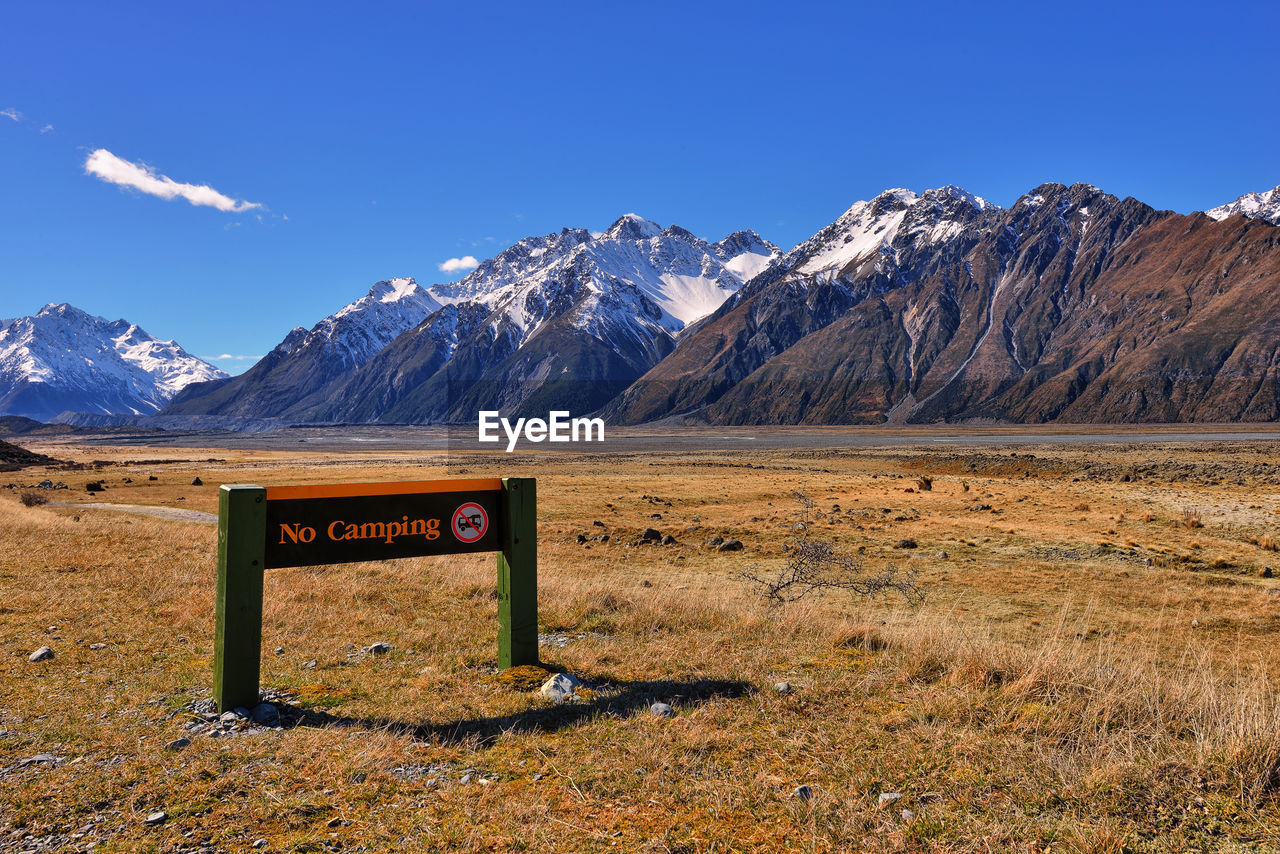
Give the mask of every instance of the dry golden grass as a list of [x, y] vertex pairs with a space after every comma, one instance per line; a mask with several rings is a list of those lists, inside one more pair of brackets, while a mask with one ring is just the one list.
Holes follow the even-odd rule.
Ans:
[[[506, 473], [540, 478], [540, 629], [566, 642], [543, 645], [543, 662], [587, 681], [583, 701], [555, 708], [529, 690], [542, 673], [497, 674], [492, 556], [467, 556], [274, 571], [267, 576], [262, 682], [306, 713], [302, 726], [164, 749], [189, 718], [184, 705], [209, 693], [213, 624], [214, 526], [75, 506], [22, 506], [17, 491], [0, 497], [0, 640], [6, 650], [0, 680], [0, 850], [22, 850], [28, 835], [63, 850], [242, 850], [261, 837], [269, 850], [1054, 851], [1275, 850], [1280, 841], [1280, 697], [1272, 686], [1272, 646], [1280, 610], [1261, 540], [1274, 525], [1280, 489], [1268, 480], [1221, 475], [1275, 448], [1227, 445], [1208, 450], [1108, 449], [1117, 471], [1194, 456], [1209, 473], [1168, 482], [1082, 476], [1097, 450], [1063, 448], [1029, 454], [781, 451], [724, 457], [476, 456], [459, 462], [471, 477]], [[107, 480], [107, 493], [58, 492], [55, 501], [127, 503], [215, 511], [217, 483], [429, 478], [449, 474], [441, 459], [403, 453], [291, 458], [288, 454], [59, 447], [53, 455], [128, 463], [53, 479]], [[797, 518], [796, 489], [814, 500], [813, 530], [876, 568], [915, 568], [930, 596], [922, 607], [828, 597], [768, 610], [736, 577], [749, 562], [776, 567]], [[741, 538], [747, 550], [723, 554], [700, 546], [711, 535]], [[677, 537], [676, 546], [631, 545], [650, 525]], [[357, 654], [375, 639], [395, 645], [386, 657]], [[1174, 523], [1189, 506], [1201, 508], [1201, 528]], [[656, 699], [676, 706], [672, 721], [647, 714]], [[59, 764], [14, 765], [41, 752], [60, 757]], [[26, 655], [47, 643], [56, 658], [31, 664]], [[171, 818], [156, 828], [142, 819], [160, 808]], [[880, 792], [903, 793], [890, 807], [877, 806]], [[812, 786], [812, 801], [791, 797], [799, 784]], [[488, 781], [459, 782], [466, 768]]]

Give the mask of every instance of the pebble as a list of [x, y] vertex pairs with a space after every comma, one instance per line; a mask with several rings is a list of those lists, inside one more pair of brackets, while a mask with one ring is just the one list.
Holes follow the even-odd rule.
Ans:
[[744, 549], [743, 544], [737, 539], [727, 539], [716, 547], [719, 552], [739, 551]]
[[540, 694], [556, 702], [563, 702], [571, 696], [582, 683], [578, 678], [568, 673], [558, 673], [546, 680], [540, 688]]
[[42, 646], [30, 654], [29, 659], [30, 662], [38, 662], [54, 658], [54, 652], [49, 646]]
[[884, 792], [879, 795], [877, 805], [879, 807], [883, 807], [896, 801], [903, 797], [902, 793], [894, 792]]
[[380, 655], [388, 653], [392, 651], [394, 647], [390, 644], [385, 642], [376, 642], [364, 648], [365, 652], [371, 655]]
[[664, 535], [660, 541], [662, 545], [674, 545], [678, 543], [673, 536], [668, 534], [669, 535]]
[[650, 711], [653, 715], [666, 718], [672, 718], [676, 715], [673, 707], [666, 703], [660, 702], [656, 702], [650, 706]]
[[191, 743], [190, 739], [185, 737], [181, 737], [167, 744], [165, 749], [173, 751], [177, 751], [190, 745]]
[[640, 538], [647, 541], [657, 541], [661, 539], [662, 535], [657, 529], [647, 527]]
[[169, 818], [166, 812], [162, 811], [156, 811], [146, 816], [145, 821], [146, 825], [155, 826], [164, 823]]
[[285, 654], [285, 650], [282, 646], [277, 646], [274, 650], [274, 654], [278, 656]]
[[793, 791], [793, 796], [804, 802], [807, 802], [813, 798], [813, 790], [808, 784], [802, 784]]
[[314, 670], [317, 666], [317, 660], [313, 660], [305, 661], [302, 665], [305, 669], [309, 669]]
[[265, 838], [259, 838], [253, 842], [251, 847], [255, 849], [261, 849], [266, 847], [268, 843]]
[[99, 642], [100, 643], [93, 643], [89, 645], [89, 650], [100, 650], [106, 648], [107, 644]]
[[912, 810], [903, 808], [900, 814], [902, 819], [905, 821], [911, 821], [915, 818], [915, 814]]
[[23, 760], [19, 763], [19, 767], [23, 767], [34, 764], [47, 764], [56, 766], [60, 758], [48, 753], [40, 753]]
[[790, 682], [782, 682], [774, 683], [773, 690], [778, 693], [783, 694], [790, 693], [791, 689]]

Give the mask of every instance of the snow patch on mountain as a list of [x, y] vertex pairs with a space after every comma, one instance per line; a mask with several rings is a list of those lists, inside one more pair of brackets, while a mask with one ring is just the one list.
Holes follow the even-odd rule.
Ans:
[[918, 195], [909, 189], [895, 188], [887, 190], [870, 200], [857, 202], [832, 224], [789, 252], [783, 263], [792, 268], [789, 278], [800, 278], [826, 272], [837, 273], [855, 267], [879, 254], [895, 255], [893, 247], [900, 233], [912, 244], [937, 244], [957, 237], [965, 229], [964, 207], [978, 211], [999, 210], [998, 206], [959, 187], [948, 185]]
[[1253, 192], [1243, 195], [1231, 202], [1206, 211], [1205, 214], [1215, 220], [1222, 220], [1234, 215], [1242, 215], [1251, 219], [1261, 220], [1280, 226], [1280, 185], [1265, 192]]

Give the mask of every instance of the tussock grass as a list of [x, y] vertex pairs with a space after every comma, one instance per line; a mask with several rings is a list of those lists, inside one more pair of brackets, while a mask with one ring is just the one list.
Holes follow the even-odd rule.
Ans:
[[[0, 851], [28, 835], [76, 851], [71, 835], [100, 815], [97, 851], [175, 850], [198, 843], [239, 851], [261, 836], [273, 850], [560, 850], [709, 851], [1272, 850], [1279, 833], [1280, 701], [1270, 683], [1277, 603], [1254, 548], [1219, 570], [1193, 554], [1225, 555], [1274, 527], [1274, 502], [1262, 489], [1254, 507], [1236, 509], [1230, 486], [1073, 483], [1069, 476], [967, 473], [970, 491], [939, 480], [933, 490], [904, 494], [900, 456], [774, 453], [750, 458], [770, 476], [725, 481], [722, 469], [641, 456], [602, 472], [598, 461], [566, 458], [540, 470], [540, 630], [566, 642], [542, 648], [547, 671], [568, 670], [587, 682], [577, 702], [555, 707], [533, 691], [542, 673], [497, 677], [493, 556], [465, 556], [273, 571], [266, 578], [262, 680], [306, 715], [296, 729], [165, 749], [190, 718], [184, 706], [209, 692], [212, 634], [214, 527], [86, 508], [0, 504], [0, 747]], [[922, 607], [821, 595], [768, 610], [737, 578], [745, 565], [782, 566], [795, 521], [791, 491], [806, 489], [823, 512], [814, 529], [876, 571], [906, 563], [930, 594]], [[189, 482], [348, 480], [434, 477], [421, 459], [335, 459], [325, 471], [282, 457], [228, 460], [223, 471], [157, 464], [158, 482], [113, 483], [109, 500], [211, 510], [213, 487], [194, 493]], [[1196, 531], [1166, 523], [1189, 505], [1214, 522]], [[698, 545], [712, 535], [740, 537], [746, 551], [727, 555]], [[680, 545], [625, 545], [655, 523]], [[61, 757], [58, 766], [11, 766], [42, 751]], [[677, 708], [671, 721], [647, 713], [659, 699]], [[46, 643], [57, 657], [34, 665], [25, 656]], [[578, 545], [575, 535], [602, 530], [615, 539]], [[385, 657], [360, 654], [374, 640], [394, 645]], [[510, 462], [467, 462], [478, 477]], [[154, 829], [141, 820], [158, 808], [171, 818]], [[904, 794], [891, 808], [877, 806], [880, 792]], [[1126, 547], [1094, 548], [1109, 530]], [[790, 795], [803, 783], [816, 794], [806, 803]], [[892, 545], [908, 536], [921, 545], [907, 554]], [[1073, 508], [1087, 500], [1094, 509], [1084, 522]], [[490, 782], [460, 783], [467, 768]], [[1053, 467], [1071, 472], [1070, 450]]]

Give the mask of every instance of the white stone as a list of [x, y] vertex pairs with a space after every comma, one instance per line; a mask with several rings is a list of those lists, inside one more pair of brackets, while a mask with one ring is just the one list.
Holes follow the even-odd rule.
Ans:
[[572, 695], [581, 684], [580, 680], [568, 673], [560, 673], [552, 676], [541, 686], [540, 692], [543, 696], [558, 702], [562, 702]]

